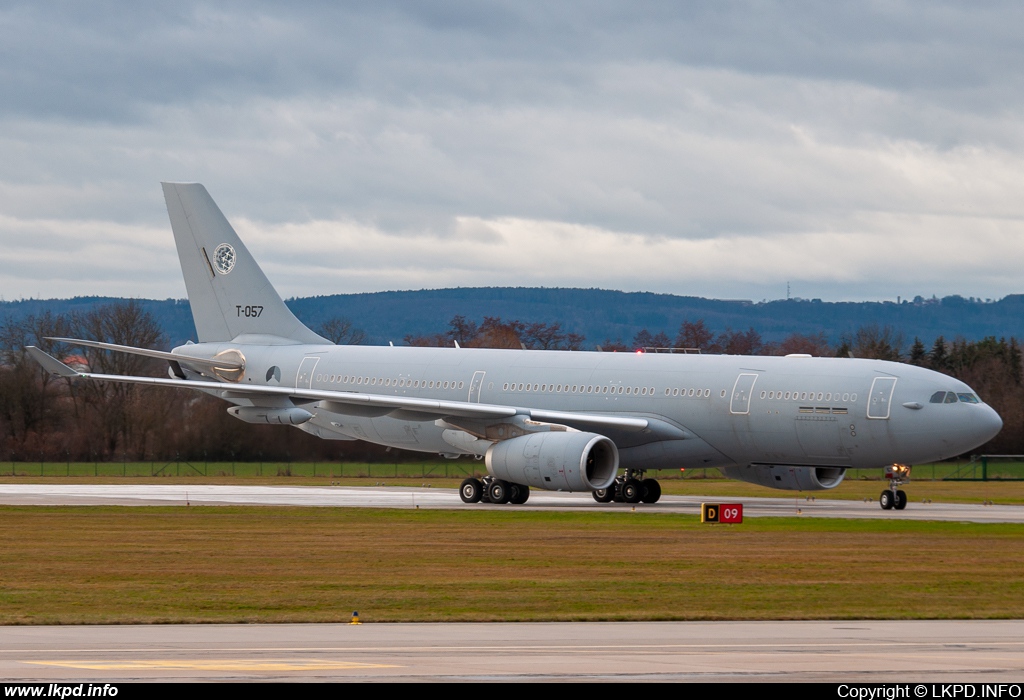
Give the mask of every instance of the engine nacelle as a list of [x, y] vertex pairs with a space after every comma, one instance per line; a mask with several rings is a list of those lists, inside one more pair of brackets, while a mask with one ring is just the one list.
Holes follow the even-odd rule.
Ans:
[[246, 407], [235, 406], [226, 409], [229, 414], [248, 423], [263, 424], [299, 425], [308, 421], [313, 417], [312, 413], [304, 409], [296, 407], [288, 408]]
[[536, 433], [498, 442], [488, 449], [486, 455], [486, 466], [489, 473], [496, 478], [545, 490], [590, 491], [607, 488], [613, 483], [617, 473], [619, 461], [617, 448], [611, 440], [599, 434], [572, 431], [554, 432]]
[[719, 470], [728, 478], [783, 490], [816, 491], [835, 488], [844, 480], [846, 469], [842, 467], [815, 467], [780, 465], [752, 465], [744, 467], [723, 467]]

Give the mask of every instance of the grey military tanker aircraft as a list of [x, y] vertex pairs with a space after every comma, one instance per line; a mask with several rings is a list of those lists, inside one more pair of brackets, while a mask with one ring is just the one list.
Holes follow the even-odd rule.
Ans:
[[448, 348], [337, 346], [308, 329], [291, 313], [202, 184], [162, 184], [199, 342], [165, 352], [69, 338], [65, 342], [164, 359], [169, 362], [168, 379], [77, 372], [36, 348], [27, 349], [49, 372], [64, 377], [191, 389], [217, 396], [232, 404], [228, 413], [249, 423], [290, 425], [324, 439], [362, 440], [402, 449], [485, 459], [486, 477], [465, 479], [459, 491], [465, 502], [525, 503], [531, 489], [591, 492], [597, 501], [656, 502], [662, 493], [658, 481], [645, 475], [650, 470], [715, 467], [728, 477], [784, 490], [813, 491], [838, 487], [848, 468], [889, 468], [893, 478], [879, 499], [883, 509], [906, 507], [906, 465], [945, 459], [971, 450], [995, 436], [1003, 426], [1000, 417], [961, 381], [918, 367], [885, 361], [793, 355], [783, 357]]

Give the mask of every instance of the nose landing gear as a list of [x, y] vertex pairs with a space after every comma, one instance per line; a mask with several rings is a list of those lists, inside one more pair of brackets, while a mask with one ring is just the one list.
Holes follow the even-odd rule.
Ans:
[[910, 481], [910, 466], [894, 464], [886, 467], [886, 477], [889, 481], [889, 487], [882, 492], [879, 498], [880, 507], [884, 510], [894, 509], [902, 511], [906, 507], [908, 500], [907, 494], [898, 487]]

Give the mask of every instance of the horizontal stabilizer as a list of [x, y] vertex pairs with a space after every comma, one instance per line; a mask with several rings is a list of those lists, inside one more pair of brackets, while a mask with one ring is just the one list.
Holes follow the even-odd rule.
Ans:
[[162, 351], [88, 340], [65, 338], [46, 338], [50, 340], [70, 344], [132, 354], [207, 368], [225, 370], [239, 370], [244, 369], [244, 363], [224, 358], [208, 359]]
[[33, 346], [26, 346], [25, 349], [33, 359], [39, 363], [44, 369], [54, 375], [69, 378], [83, 376], [78, 372], [67, 365], [54, 358], [37, 347]]

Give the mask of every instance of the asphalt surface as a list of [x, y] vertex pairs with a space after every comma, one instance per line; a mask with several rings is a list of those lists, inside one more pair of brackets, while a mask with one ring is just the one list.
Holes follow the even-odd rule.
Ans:
[[264, 505], [287, 506], [458, 509], [519, 509], [585, 511], [643, 511], [699, 515], [701, 502], [738, 502], [743, 504], [745, 517], [783, 516], [1020, 523], [1024, 521], [1024, 506], [967, 504], [921, 503], [911, 502], [904, 511], [882, 511], [876, 500], [866, 501], [797, 498], [734, 498], [691, 496], [665, 496], [656, 504], [597, 504], [590, 495], [533, 491], [526, 505], [463, 504], [455, 489], [388, 487], [281, 486], [124, 484], [100, 485], [0, 484], [0, 503], [19, 505], [211, 505]]
[[853, 683], [1020, 683], [1024, 676], [1024, 621], [818, 621], [810, 622], [696, 622], [295, 625], [192, 625], [0, 627], [0, 675], [8, 682], [25, 681], [108, 682], [172, 680], [555, 681], [819, 681]]

